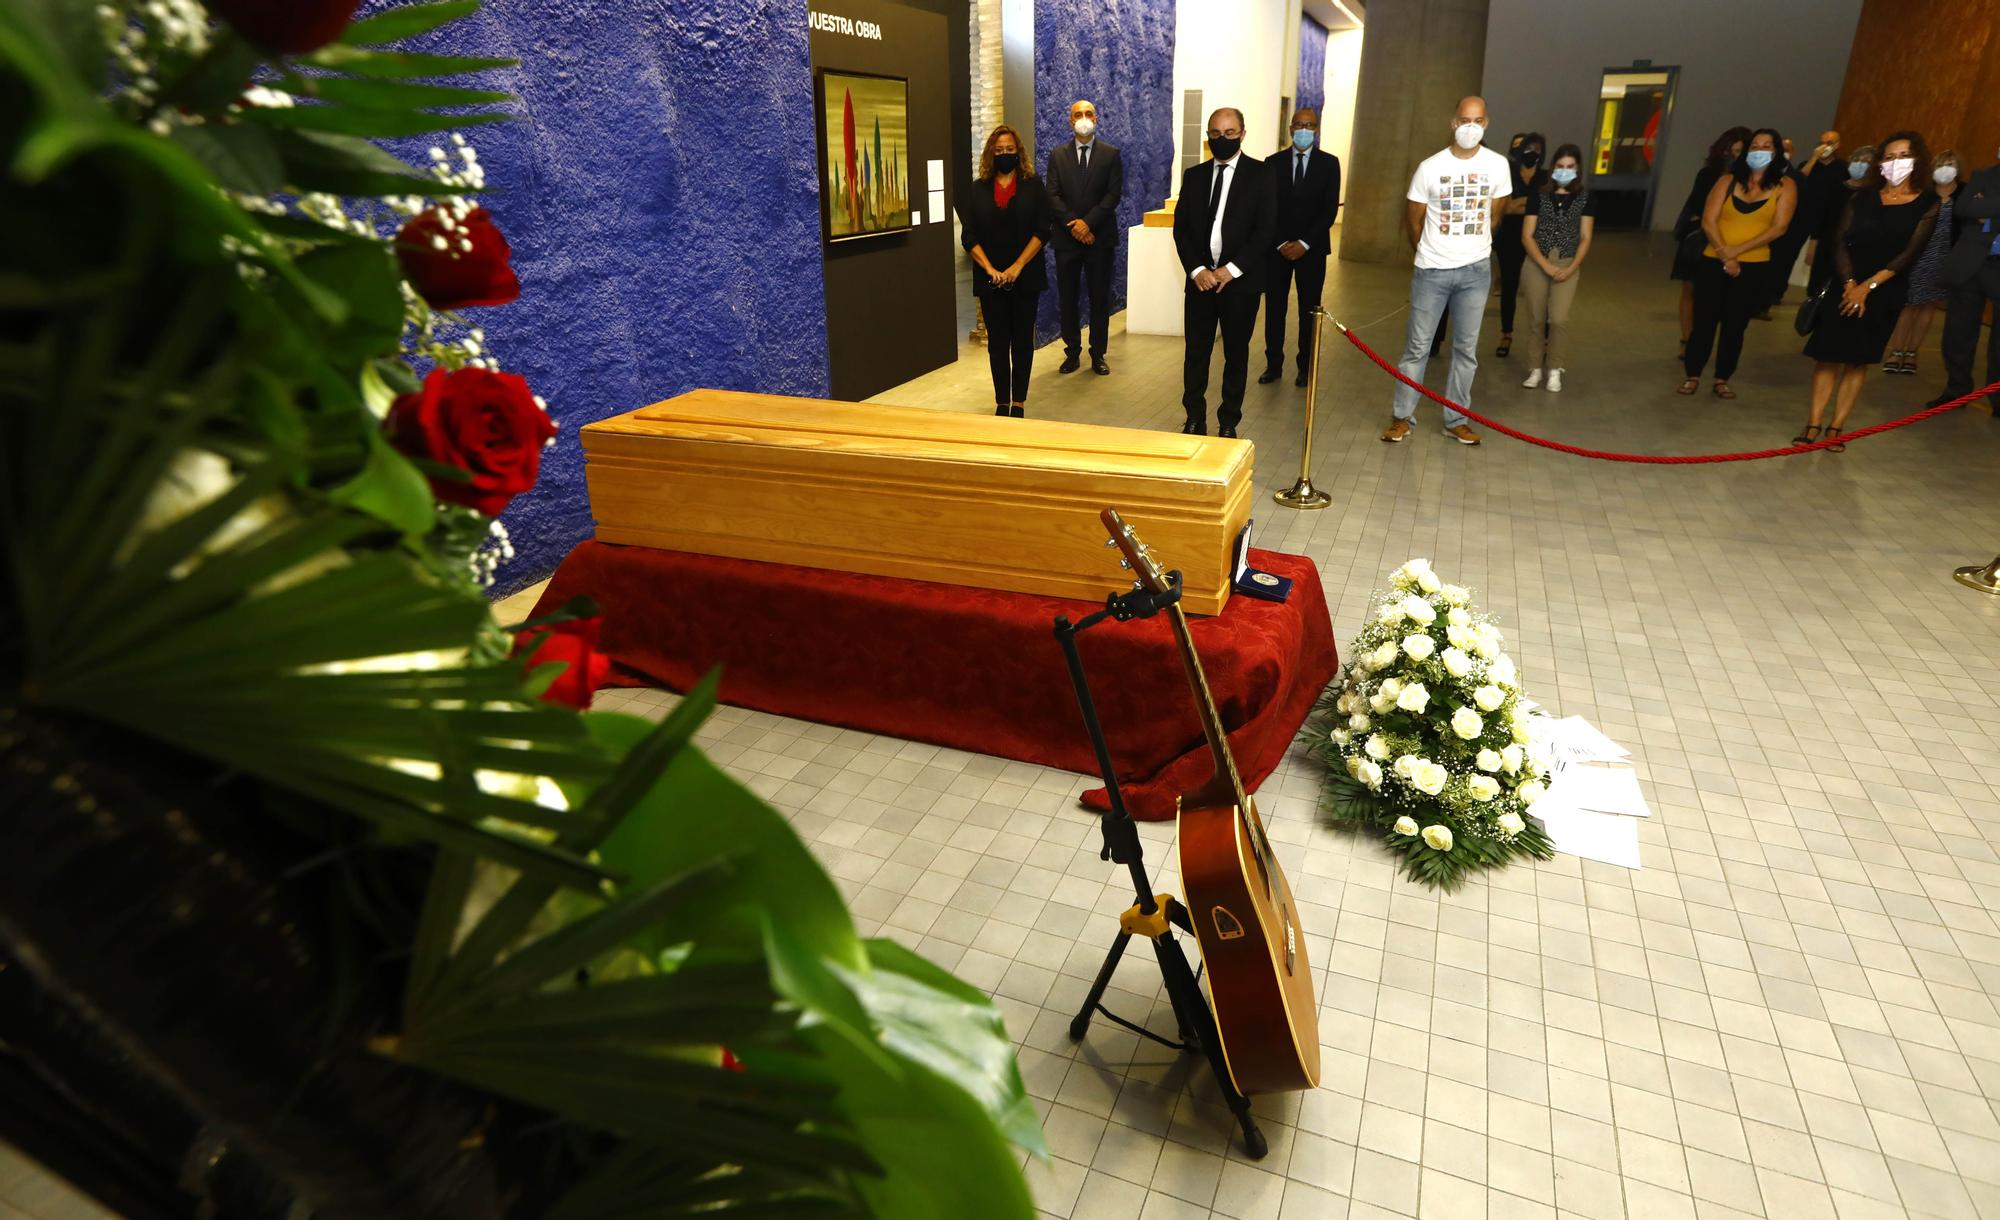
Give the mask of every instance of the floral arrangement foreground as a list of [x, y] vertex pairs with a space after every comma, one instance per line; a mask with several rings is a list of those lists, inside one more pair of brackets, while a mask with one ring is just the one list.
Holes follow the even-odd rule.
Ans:
[[1504, 637], [1488, 616], [1473, 610], [1468, 589], [1442, 582], [1427, 559], [1416, 558], [1399, 567], [1352, 646], [1346, 667], [1324, 696], [1309, 727], [1317, 752], [1329, 766], [1328, 808], [1335, 818], [1380, 829], [1393, 849], [1402, 851], [1407, 875], [1432, 885], [1454, 889], [1472, 869], [1500, 864], [1520, 855], [1548, 858], [1554, 852], [1544, 831], [1527, 813], [1545, 791], [1546, 765], [1532, 745], [1532, 703], [1522, 696], [1517, 666], [1503, 650]]

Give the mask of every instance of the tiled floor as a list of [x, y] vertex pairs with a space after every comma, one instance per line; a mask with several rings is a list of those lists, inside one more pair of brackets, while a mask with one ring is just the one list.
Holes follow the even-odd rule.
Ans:
[[[1634, 750], [1656, 816], [1642, 825], [1644, 872], [1561, 858], [1492, 875], [1447, 898], [1400, 880], [1386, 853], [1316, 814], [1317, 771], [1297, 754], [1265, 785], [1260, 802], [1299, 896], [1319, 979], [1325, 1076], [1315, 1093], [1259, 1100], [1271, 1154], [1247, 1161], [1195, 1065], [1101, 1022], [1078, 1047], [1064, 1033], [1129, 898], [1076, 797], [1088, 781], [1067, 773], [725, 708], [706, 735], [716, 758], [787, 811], [846, 890], [864, 929], [896, 937], [999, 997], [1045, 1120], [1054, 1160], [1028, 1169], [1041, 1208], [1062, 1217], [1436, 1218], [2000, 1217], [2000, 804], [1987, 777], [2000, 775], [2000, 602], [1952, 583], [1949, 569], [2000, 550], [2000, 431], [1984, 406], [1830, 454], [1760, 463], [1661, 468], [1580, 461], [1496, 437], [1471, 450], [1438, 436], [1434, 407], [1409, 443], [1379, 445], [1389, 383], [1341, 345], [1329, 355], [1313, 478], [1335, 498], [1320, 514], [1259, 508], [1261, 542], [1318, 561], [1341, 638], [1351, 637], [1385, 572], [1419, 554], [1501, 617], [1531, 693], [1560, 714], [1583, 714]], [[1754, 324], [1735, 402], [1676, 397], [1674, 295], [1659, 247], [1612, 236], [1584, 274], [1563, 394], [1518, 389], [1522, 361], [1490, 358], [1497, 322], [1489, 311], [1476, 404], [1530, 430], [1601, 447], [1690, 453], [1781, 445], [1803, 419], [1807, 366], [1785, 321]], [[1034, 414], [1157, 428], [1178, 422], [1179, 342], [1119, 335], [1110, 379], [1057, 375], [1045, 350], [1029, 404]], [[1258, 444], [1258, 482], [1285, 486], [1296, 470], [1301, 391], [1252, 385], [1244, 433]], [[1329, 307], [1358, 322], [1390, 314], [1406, 289], [1402, 270], [1335, 264]], [[883, 399], [985, 411], [985, 371], [977, 353]], [[1150, 957], [1134, 952], [1117, 975], [1113, 1008], [1172, 1030]], [[1934, 372], [1870, 382], [1855, 424], [1888, 418], [1936, 393]], [[1170, 826], [1143, 828], [1160, 882], [1175, 886]], [[600, 704], [657, 715], [671, 695], [613, 691]], [[1399, 315], [1364, 332], [1390, 350], [1402, 341]]]

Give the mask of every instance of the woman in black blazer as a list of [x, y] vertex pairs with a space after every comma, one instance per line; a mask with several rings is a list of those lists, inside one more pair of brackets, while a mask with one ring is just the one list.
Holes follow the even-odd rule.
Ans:
[[1046, 273], [1041, 253], [1050, 231], [1051, 209], [1046, 191], [1022, 152], [1020, 139], [1012, 128], [1002, 124], [989, 135], [982, 157], [979, 177], [959, 209], [963, 244], [975, 264], [973, 293], [981, 301], [988, 334], [988, 350], [995, 391], [996, 415], [1023, 418], [1033, 356], [1038, 297], [1046, 286]]

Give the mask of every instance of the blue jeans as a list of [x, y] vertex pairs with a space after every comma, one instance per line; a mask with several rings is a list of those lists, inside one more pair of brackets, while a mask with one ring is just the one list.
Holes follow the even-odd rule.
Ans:
[[[1490, 263], [1485, 259], [1457, 268], [1439, 270], [1416, 268], [1413, 273], [1405, 350], [1398, 369], [1413, 381], [1422, 382], [1429, 353], [1442, 316], [1449, 310], [1452, 354], [1444, 397], [1468, 406], [1476, 367], [1479, 333], [1491, 279]], [[1413, 420], [1420, 396], [1416, 390], [1398, 383], [1392, 411], [1396, 419]], [[1444, 407], [1444, 427], [1454, 427], [1467, 421], [1465, 414]]]

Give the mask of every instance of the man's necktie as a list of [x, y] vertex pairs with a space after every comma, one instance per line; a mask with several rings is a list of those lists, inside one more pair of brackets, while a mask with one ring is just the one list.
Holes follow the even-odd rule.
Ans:
[[1293, 182], [1295, 186], [1304, 178], [1306, 164], [1306, 153], [1300, 152], [1295, 159], [1295, 170]]
[[1090, 146], [1083, 146], [1080, 150], [1080, 167], [1083, 172], [1087, 174], [1088, 168], [1090, 150]]
[[1214, 169], [1214, 181], [1212, 189], [1210, 204], [1210, 216], [1212, 220], [1220, 208], [1224, 185], [1225, 175], [1229, 167], [1223, 163], [1217, 162]]

